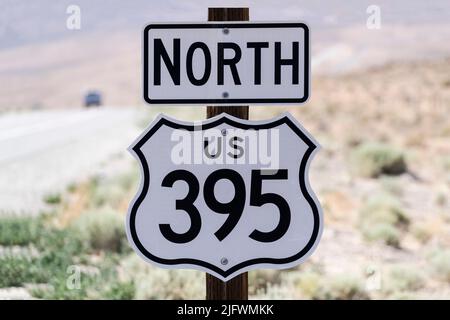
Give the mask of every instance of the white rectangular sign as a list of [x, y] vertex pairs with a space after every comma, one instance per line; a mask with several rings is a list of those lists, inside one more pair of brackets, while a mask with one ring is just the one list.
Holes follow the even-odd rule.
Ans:
[[298, 104], [303, 103], [308, 99], [310, 87], [309, 30], [305, 24], [296, 22], [268, 23], [234, 22], [216, 23], [178, 24], [149, 24], [144, 31], [143, 57], [144, 67], [144, 99], [151, 104], [224, 104], [228, 105], [245, 104], [274, 104], [283, 103]]

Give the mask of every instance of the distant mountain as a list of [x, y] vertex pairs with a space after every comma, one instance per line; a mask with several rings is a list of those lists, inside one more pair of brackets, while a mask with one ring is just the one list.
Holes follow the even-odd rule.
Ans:
[[[224, 1], [199, 0], [195, 1], [177, 0], [33, 0], [0, 0], [0, 49], [29, 43], [44, 42], [67, 36], [69, 31], [65, 28], [67, 19], [66, 8], [70, 5], [75, 4], [80, 6], [82, 15], [82, 29], [76, 32], [83, 34], [101, 31], [106, 33], [127, 30], [139, 31], [148, 21], [206, 21], [207, 11], [208, 6], [218, 6], [223, 5]], [[230, 6], [238, 6], [243, 3], [251, 7], [251, 20], [305, 20], [315, 29], [331, 28], [333, 29], [347, 27], [355, 24], [364, 25], [367, 18], [366, 8], [375, 2], [371, 0], [312, 0], [308, 1], [290, 0], [262, 0], [232, 1], [225, 2]], [[415, 0], [377, 0], [376, 3], [381, 9], [383, 24], [396, 24], [411, 25], [448, 23], [450, 19], [450, 6], [448, 0], [435, 0], [431, 1]]]
[[[36, 107], [62, 107], [80, 106], [83, 95], [87, 90], [97, 89], [103, 92], [107, 105], [141, 104], [141, 38], [143, 27], [151, 21], [207, 21], [207, 7], [220, 6], [224, 1], [147, 0], [0, 0], [0, 98], [0, 110]], [[341, 73], [398, 60], [431, 59], [450, 56], [450, 6], [447, 0], [424, 1], [420, 0], [376, 0], [381, 10], [381, 30], [370, 30], [366, 28], [367, 8], [373, 0], [313, 0], [309, 1], [289, 0], [259, 0], [237, 1], [229, 0], [226, 5], [235, 6], [244, 3], [250, 7], [250, 19], [254, 21], [287, 20], [300, 20], [308, 23], [311, 29], [313, 77], [323, 73]], [[67, 6], [75, 4], [81, 7], [81, 30], [72, 31], [66, 28]]]

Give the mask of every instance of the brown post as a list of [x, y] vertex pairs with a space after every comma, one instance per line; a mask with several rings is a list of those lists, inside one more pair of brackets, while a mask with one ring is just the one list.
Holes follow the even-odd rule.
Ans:
[[[243, 273], [228, 281], [224, 282], [217, 278], [206, 273], [206, 300], [248, 300], [248, 273]], [[249, 21], [249, 8], [208, 8], [208, 21]], [[249, 119], [249, 106], [207, 106], [207, 118], [210, 118], [225, 112], [233, 116], [243, 119]]]

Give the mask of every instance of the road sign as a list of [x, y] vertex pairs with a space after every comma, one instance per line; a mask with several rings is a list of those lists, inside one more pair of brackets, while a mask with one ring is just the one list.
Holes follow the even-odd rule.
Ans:
[[222, 22], [189, 24], [149, 24], [144, 31], [143, 61], [144, 65], [144, 99], [150, 104], [214, 104], [219, 105], [281, 103], [300, 104], [308, 99], [310, 86], [309, 39], [309, 30], [305, 24], [294, 22], [284, 23]]
[[127, 218], [127, 235], [135, 251], [146, 260], [159, 266], [169, 268], [190, 268], [203, 270], [225, 281], [247, 270], [258, 268], [288, 268], [303, 262], [313, 251], [319, 240], [322, 228], [322, 215], [320, 205], [311, 189], [308, 179], [309, 162], [319, 146], [314, 139], [290, 114], [286, 113], [279, 117], [268, 121], [249, 121], [223, 114], [199, 123], [183, 122], [159, 115], [129, 149], [140, 162], [142, 178], [139, 191], [130, 206]]

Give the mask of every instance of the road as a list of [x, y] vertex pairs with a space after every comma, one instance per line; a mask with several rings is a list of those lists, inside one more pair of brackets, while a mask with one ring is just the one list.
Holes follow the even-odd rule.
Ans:
[[108, 168], [111, 162], [130, 157], [127, 153], [126, 149], [140, 132], [137, 126], [138, 113], [135, 109], [127, 108], [105, 108], [56, 111], [34, 111], [1, 115], [0, 120], [0, 214], [9, 212], [31, 214], [37, 214], [44, 208], [43, 197], [48, 194], [62, 191], [71, 183], [79, 181]]

